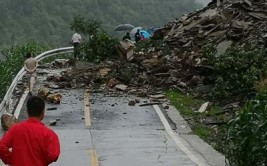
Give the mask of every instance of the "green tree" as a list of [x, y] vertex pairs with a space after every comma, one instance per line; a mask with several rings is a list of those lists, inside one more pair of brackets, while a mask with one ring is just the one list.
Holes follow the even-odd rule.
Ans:
[[133, 0], [135, 1], [127, 0], [92, 0], [88, 1], [80, 0], [38, 0], [40, 1], [32, 0], [0, 0], [1, 27], [0, 30], [1, 38], [6, 39], [0, 41], [0, 47], [12, 45], [14, 42], [19, 43], [27, 41], [30, 39], [42, 42], [47, 42], [56, 46], [66, 46], [73, 32], [68, 27], [73, 17], [74, 16], [79, 14], [88, 18], [93, 18], [102, 22], [105, 30], [106, 31], [113, 36], [118, 36], [123, 34], [114, 31], [114, 27], [119, 24], [124, 23], [130, 23], [135, 26], [150, 27], [152, 26], [159, 27], [173, 19], [182, 15], [183, 14], [188, 13], [201, 7], [193, 1], [195, 0], [169, 0], [165, 1], [159, 0]]
[[95, 62], [100, 62], [100, 61], [113, 56], [116, 54], [115, 50], [115, 46], [118, 42], [117, 40], [113, 38], [107, 33], [103, 30], [100, 22], [94, 19], [86, 19], [78, 15], [79, 16], [75, 16], [73, 21], [71, 24], [71, 29], [76, 31], [82, 34], [86, 37], [85, 39], [79, 47], [80, 47], [83, 58], [88, 61]]

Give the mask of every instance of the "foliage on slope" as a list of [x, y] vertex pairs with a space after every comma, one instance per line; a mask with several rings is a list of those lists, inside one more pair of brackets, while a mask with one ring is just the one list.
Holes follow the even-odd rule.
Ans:
[[4, 56], [5, 61], [0, 61], [0, 100], [5, 94], [7, 89], [10, 85], [14, 77], [23, 66], [23, 65], [25, 58], [26, 53], [30, 52], [34, 55], [37, 55], [42, 52], [46, 50], [47, 50], [48, 47], [43, 45], [36, 42], [28, 42], [28, 43], [17, 45], [15, 45], [7, 49], [1, 51], [1, 52]]
[[94, 18], [101, 21], [108, 32], [113, 32], [114, 27], [118, 24], [125, 23], [130, 23], [136, 26], [142, 26], [146, 27], [155, 26], [160, 26], [173, 18], [189, 12], [200, 7], [192, 0], [169, 0], [165, 1], [159, 0], [137, 0], [133, 1], [127, 0], [92, 0], [88, 1], [74, 0], [42, 0], [38, 1], [32, 0], [11, 0], [13, 1], [0, 0], [0, 13], [1, 15], [0, 34], [3, 40], [0, 41], [0, 46], [13, 44], [19, 41], [20, 42], [27, 40], [47, 41], [56, 45], [68, 45], [72, 33], [69, 28], [69, 24], [75, 15], [79, 14], [87, 17], [88, 18]]

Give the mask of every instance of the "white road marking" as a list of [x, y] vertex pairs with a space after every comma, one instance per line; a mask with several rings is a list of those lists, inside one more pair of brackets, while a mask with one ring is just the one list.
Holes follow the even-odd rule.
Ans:
[[153, 105], [153, 107], [157, 113], [164, 126], [166, 131], [174, 141], [176, 143], [177, 147], [179, 147], [193, 162], [199, 166], [207, 166], [208, 164], [201, 162], [195, 155], [191, 153], [188, 149], [181, 141], [179, 137], [177, 137], [171, 128], [168, 122], [158, 105]]

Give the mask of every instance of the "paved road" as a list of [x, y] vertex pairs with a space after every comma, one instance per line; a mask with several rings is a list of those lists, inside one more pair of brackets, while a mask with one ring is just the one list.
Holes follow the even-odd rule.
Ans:
[[[141, 107], [137, 104], [136, 106], [128, 106], [128, 99], [136, 99], [135, 97], [123, 95], [122, 96], [106, 95], [102, 93], [94, 93], [89, 90], [79, 89], [70, 89], [68, 90], [58, 90], [63, 95], [61, 105], [55, 105], [47, 103], [47, 108], [56, 107], [56, 110], [47, 111], [44, 123], [48, 125], [51, 120], [58, 120], [57, 126], [50, 126], [59, 136], [61, 144], [61, 155], [57, 163], [51, 164], [54, 166], [71, 166], [75, 165], [80, 166], [136, 166], [140, 165], [145, 166], [193, 166], [197, 165], [206, 166], [211, 165], [224, 166], [224, 158], [196, 136], [187, 135], [190, 131], [186, 125], [186, 122], [181, 118], [176, 110], [172, 107], [166, 112], [158, 106], [153, 106]], [[44, 78], [39, 77], [35, 85], [35, 93], [44, 82]], [[20, 116], [20, 120], [26, 119], [25, 106], [23, 106]], [[169, 116], [173, 120], [177, 122], [176, 124], [169, 123], [162, 113]], [[138, 99], [143, 103], [147, 99]]]
[[91, 107], [92, 111], [92, 122], [91, 131], [93, 138], [94, 147], [99, 157], [100, 165], [105, 166], [135, 166], [139, 165], [152, 166], [162, 166], [160, 165], [169, 166], [195, 166], [195, 164], [177, 147], [175, 143], [170, 137], [166, 131], [160, 119], [152, 106], [144, 107], [134, 106], [128, 106], [127, 96], [117, 97], [106, 97], [102, 94], [93, 94], [92, 99], [93, 103]]

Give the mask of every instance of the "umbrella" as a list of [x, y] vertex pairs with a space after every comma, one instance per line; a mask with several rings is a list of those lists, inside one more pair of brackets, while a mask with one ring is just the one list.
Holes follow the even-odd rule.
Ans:
[[144, 38], [149, 38], [150, 36], [150, 35], [147, 31], [141, 30], [140, 29], [140, 34], [143, 34]]
[[118, 25], [115, 29], [115, 31], [129, 31], [133, 29], [135, 27], [133, 25], [129, 24], [122, 24]]
[[142, 28], [143, 27], [137, 27], [131, 30], [131, 35], [134, 36], [139, 28], [140, 31]]

